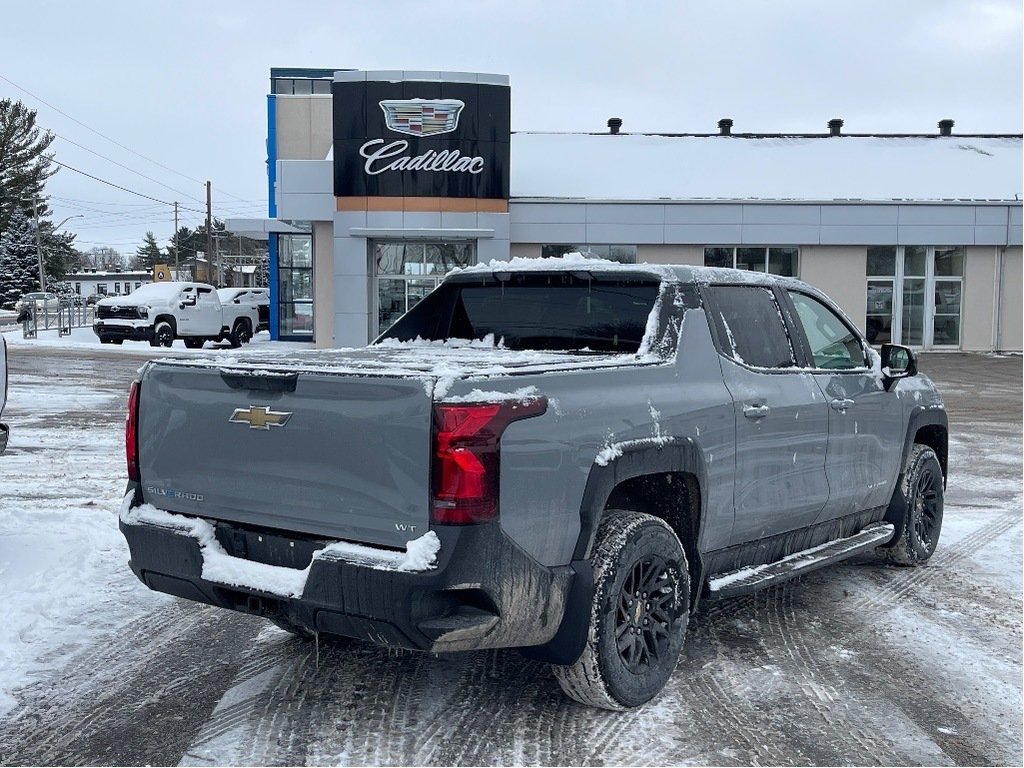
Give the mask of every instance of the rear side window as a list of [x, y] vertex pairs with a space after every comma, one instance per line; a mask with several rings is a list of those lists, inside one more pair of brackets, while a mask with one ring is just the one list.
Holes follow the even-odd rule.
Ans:
[[478, 282], [445, 282], [401, 318], [380, 339], [406, 340], [481, 339], [489, 335], [509, 349], [548, 350], [588, 350], [596, 352], [637, 353], [644, 336], [648, 319], [659, 294], [660, 282], [649, 278], [592, 278], [565, 273], [550, 274], [514, 274], [506, 281], [487, 277]]
[[821, 369], [844, 369], [865, 367], [864, 351], [858, 338], [836, 313], [816, 299], [807, 295], [790, 291], [789, 296], [795, 307], [798, 320], [807, 338], [815, 367]]
[[778, 305], [773, 294], [769, 289], [759, 286], [737, 285], [719, 285], [706, 287], [707, 310], [718, 341], [720, 351], [728, 357], [751, 366], [765, 368], [788, 368], [796, 365], [795, 354]]

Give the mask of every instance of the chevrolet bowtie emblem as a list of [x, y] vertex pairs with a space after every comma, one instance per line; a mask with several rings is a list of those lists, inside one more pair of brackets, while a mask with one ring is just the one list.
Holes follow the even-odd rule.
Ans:
[[251, 406], [247, 408], [235, 409], [228, 422], [246, 424], [252, 429], [261, 429], [269, 432], [270, 426], [282, 427], [286, 425], [292, 415], [292, 412], [282, 412], [274, 411], [266, 406]]

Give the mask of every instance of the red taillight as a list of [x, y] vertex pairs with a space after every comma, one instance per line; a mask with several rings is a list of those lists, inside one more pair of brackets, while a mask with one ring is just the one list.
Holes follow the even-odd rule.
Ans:
[[125, 438], [127, 465], [128, 479], [138, 482], [140, 477], [138, 458], [138, 410], [139, 404], [140, 382], [136, 380], [132, 382], [128, 402], [128, 409], [126, 419]]
[[434, 406], [434, 441], [432, 522], [443, 524], [472, 524], [495, 520], [498, 516], [499, 441], [505, 428], [514, 421], [544, 414], [547, 406], [547, 398], [537, 398], [524, 401]]

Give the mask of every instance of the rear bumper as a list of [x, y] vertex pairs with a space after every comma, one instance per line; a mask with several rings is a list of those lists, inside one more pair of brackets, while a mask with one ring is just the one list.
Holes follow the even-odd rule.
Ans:
[[153, 326], [149, 324], [135, 324], [130, 321], [102, 320], [96, 320], [93, 325], [94, 332], [98, 337], [142, 341], [150, 341], [153, 337]]
[[[131, 570], [151, 589], [211, 605], [280, 620], [315, 631], [369, 640], [380, 645], [439, 652], [511, 647], [558, 645], [551, 660], [579, 654], [584, 636], [573, 620], [571, 629], [562, 628], [568, 603], [589, 609], [592, 586], [589, 568], [585, 563], [549, 568], [538, 564], [513, 544], [496, 524], [472, 526], [440, 526], [432, 529], [442, 543], [432, 569], [413, 572], [380, 569], [357, 559], [314, 558], [299, 596], [220, 583], [204, 578], [204, 552], [197, 537], [158, 524], [133, 522], [122, 512], [120, 528], [129, 545]], [[319, 543], [289, 537], [288, 532], [249, 529], [214, 522], [217, 539], [229, 554], [247, 550], [288, 576], [300, 570], [276, 564], [295, 559], [295, 552], [317, 547]], [[196, 519], [178, 515], [184, 522]]]

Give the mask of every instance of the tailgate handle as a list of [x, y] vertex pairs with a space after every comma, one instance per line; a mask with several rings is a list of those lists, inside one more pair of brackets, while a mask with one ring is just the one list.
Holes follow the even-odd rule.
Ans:
[[227, 385], [233, 389], [242, 389], [254, 391], [279, 392], [287, 392], [291, 393], [295, 391], [298, 378], [298, 372], [284, 373], [263, 373], [259, 374], [234, 371], [227, 371], [221, 370], [220, 375]]

